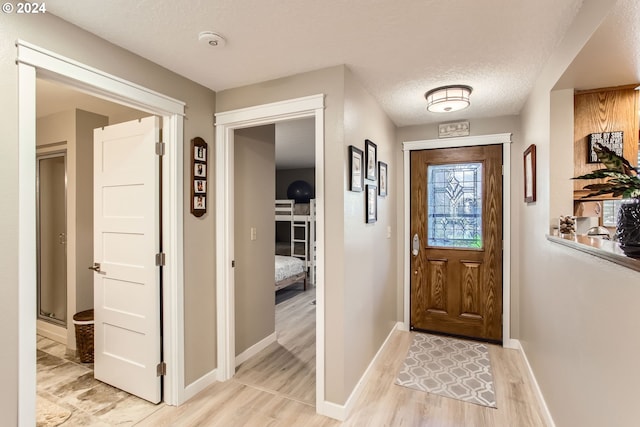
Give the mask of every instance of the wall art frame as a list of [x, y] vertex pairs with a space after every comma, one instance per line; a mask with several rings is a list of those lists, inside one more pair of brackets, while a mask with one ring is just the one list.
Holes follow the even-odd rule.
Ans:
[[375, 223], [377, 220], [377, 212], [378, 208], [377, 203], [377, 189], [376, 185], [366, 184], [366, 224]]
[[207, 165], [208, 144], [200, 137], [196, 137], [191, 140], [191, 169], [192, 173], [191, 186], [191, 213], [196, 217], [202, 217], [207, 211], [207, 178], [208, 174]]
[[349, 190], [355, 192], [360, 192], [364, 191], [364, 176], [363, 172], [364, 166], [364, 155], [363, 151], [352, 145], [349, 145], [349, 161], [350, 185]]
[[385, 163], [380, 161], [378, 164], [378, 195], [385, 198], [388, 194], [388, 165]]
[[365, 153], [366, 175], [366, 179], [376, 181], [377, 179], [377, 145], [366, 138], [365, 143]]
[[524, 169], [524, 203], [531, 203], [536, 201], [536, 147], [534, 143], [525, 150], [523, 155]]
[[592, 164], [597, 163], [601, 163], [598, 159], [597, 155], [594, 150], [595, 144], [599, 144], [612, 150], [616, 154], [621, 157], [623, 157], [624, 147], [624, 135], [623, 131], [612, 131], [613, 132], [590, 133], [587, 138], [588, 145], [587, 154], [587, 163]]
[[460, 137], [465, 136], [469, 136], [470, 130], [469, 121], [460, 121], [456, 122], [442, 123], [438, 125], [438, 137], [441, 138]]

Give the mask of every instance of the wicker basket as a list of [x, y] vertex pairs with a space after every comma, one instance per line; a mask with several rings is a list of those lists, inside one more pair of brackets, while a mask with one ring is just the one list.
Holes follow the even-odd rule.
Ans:
[[91, 309], [77, 313], [73, 317], [73, 321], [75, 330], [77, 353], [82, 363], [94, 363], [94, 310]]

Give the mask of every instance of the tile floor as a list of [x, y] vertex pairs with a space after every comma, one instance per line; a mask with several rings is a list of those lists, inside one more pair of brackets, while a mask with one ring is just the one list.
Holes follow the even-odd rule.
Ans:
[[66, 347], [45, 337], [37, 336], [37, 396], [36, 409], [37, 427], [74, 426], [131, 426], [159, 410], [163, 405], [155, 405], [94, 379], [93, 374], [93, 364], [82, 364], [75, 355], [66, 355]]

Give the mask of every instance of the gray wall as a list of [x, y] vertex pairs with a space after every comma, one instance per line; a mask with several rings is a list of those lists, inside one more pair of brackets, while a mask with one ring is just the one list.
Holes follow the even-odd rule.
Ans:
[[[345, 72], [345, 119], [345, 140], [342, 150], [342, 184], [344, 203], [344, 233], [341, 239], [344, 246], [345, 270], [342, 286], [344, 319], [342, 324], [344, 344], [344, 391], [343, 398], [347, 398], [393, 327], [401, 318], [397, 317], [396, 307], [397, 291], [402, 282], [397, 282], [397, 240], [400, 236], [398, 227], [396, 206], [401, 193], [394, 191], [393, 172], [399, 168], [395, 157], [396, 137], [396, 128], [374, 99], [359, 83], [348, 68]], [[348, 192], [349, 178], [348, 145], [354, 145], [364, 151], [364, 139], [372, 140], [377, 146], [377, 159], [388, 164], [389, 187], [388, 197], [377, 197], [378, 209], [378, 218], [375, 224], [365, 224], [365, 208], [366, 192]], [[327, 324], [327, 331], [333, 331], [333, 325]], [[379, 183], [365, 180], [365, 185]]]
[[[547, 241], [545, 235], [549, 229], [550, 215], [556, 215], [553, 193], [556, 188], [556, 178], [560, 189], [565, 187], [564, 179], [572, 174], [555, 168], [573, 169], [572, 156], [560, 165], [551, 155], [565, 150], [551, 145], [563, 142], [553, 138], [558, 113], [570, 120], [571, 115], [557, 111], [559, 99], [553, 99], [549, 92], [616, 1], [586, 1], [563, 41], [538, 80], [522, 112], [522, 137], [515, 150], [520, 154], [531, 144], [536, 144], [537, 156], [538, 197], [536, 203], [526, 205], [521, 203], [514, 206], [515, 214], [521, 218], [520, 226], [521, 242], [514, 254], [520, 258], [520, 340], [557, 426], [634, 426], [638, 424], [637, 385], [640, 381], [640, 372], [637, 368], [640, 340], [637, 327], [640, 323], [640, 312], [637, 307], [640, 296], [640, 273]], [[522, 186], [522, 167], [520, 161], [514, 175], [519, 182], [514, 182], [515, 186]]]
[[[216, 367], [215, 323], [214, 234], [214, 218], [215, 206], [210, 205], [209, 213], [198, 219], [189, 214], [189, 173], [188, 140], [199, 135], [213, 145], [212, 117], [215, 105], [215, 94], [209, 90], [63, 21], [48, 13], [37, 16], [0, 14], [0, 91], [3, 95], [0, 107], [0, 127], [3, 133], [3, 141], [0, 145], [0, 156], [6, 163], [0, 170], [0, 198], [3, 202], [0, 207], [0, 241], [4, 242], [0, 249], [0, 281], [4, 284], [0, 290], [0, 338], [6, 349], [0, 357], [0, 375], [3, 379], [3, 386], [0, 392], [0, 411], [7, 426], [17, 424], [18, 392], [18, 268], [19, 262], [18, 229], [20, 221], [18, 207], [18, 81], [15, 40], [21, 39], [70, 58], [186, 102], [188, 106], [184, 123], [185, 155], [185, 211], [184, 215], [185, 265], [184, 289], [185, 307], [185, 375], [187, 385]], [[22, 390], [26, 392], [33, 384], [23, 384]], [[35, 337], [31, 348], [35, 348]]]
[[301, 169], [280, 169], [276, 170], [276, 188], [275, 195], [276, 199], [287, 199], [287, 191], [289, 184], [297, 180], [303, 180], [309, 183], [312, 189], [312, 193], [315, 194], [315, 168], [303, 168]]
[[[274, 263], [275, 241], [273, 207], [275, 188], [275, 125], [268, 125], [258, 127], [236, 130], [234, 142], [234, 204], [234, 258], [236, 262], [235, 273], [235, 322], [236, 356], [253, 345], [275, 332], [275, 308]], [[251, 240], [251, 228], [256, 228], [256, 240]]]

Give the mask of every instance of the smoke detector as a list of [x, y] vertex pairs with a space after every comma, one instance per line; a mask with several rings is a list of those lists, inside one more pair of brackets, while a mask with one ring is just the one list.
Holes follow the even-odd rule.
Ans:
[[204, 31], [199, 33], [198, 40], [202, 43], [206, 44], [212, 47], [224, 47], [226, 44], [226, 40], [220, 35], [216, 33], [209, 31]]

